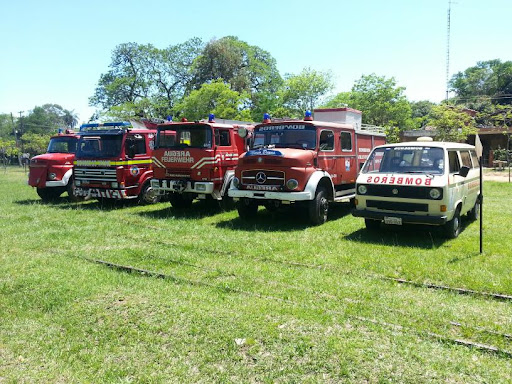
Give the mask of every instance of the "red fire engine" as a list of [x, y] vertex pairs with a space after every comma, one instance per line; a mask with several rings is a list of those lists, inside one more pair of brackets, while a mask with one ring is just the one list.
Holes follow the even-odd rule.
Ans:
[[224, 120], [215, 121], [215, 117], [211, 114], [208, 121], [188, 122], [185, 118], [180, 122], [170, 122], [159, 125], [152, 166], [155, 178], [151, 182], [153, 190], [158, 191], [159, 195], [168, 197], [173, 207], [178, 208], [185, 208], [190, 207], [194, 199], [212, 199], [220, 202], [225, 206], [229, 206], [228, 202], [227, 189], [234, 175], [234, 168], [237, 164], [239, 155], [247, 150], [245, 139], [236, 134], [238, 128], [253, 129], [247, 123]]
[[144, 121], [143, 124], [132, 121], [128, 122], [97, 123], [85, 124], [80, 127], [81, 133], [74, 164], [75, 195], [100, 199], [137, 199], [142, 203], [154, 203], [159, 201], [159, 196], [152, 190], [150, 182], [153, 175], [151, 168], [151, 160], [157, 124], [149, 121]]
[[43, 201], [50, 201], [56, 199], [63, 193], [67, 191], [70, 198], [73, 198], [73, 186], [72, 169], [79, 135], [70, 130], [66, 130], [65, 133], [61, 133], [51, 138], [48, 146], [47, 153], [33, 157], [30, 161], [29, 168], [29, 175], [28, 184], [33, 187], [36, 187], [37, 193]]
[[350, 108], [339, 108], [335, 109], [315, 109], [315, 121], [308, 110], [304, 120], [271, 121], [266, 113], [263, 123], [255, 126], [250, 150], [241, 156], [235, 171], [235, 176], [228, 192], [229, 196], [235, 198], [239, 215], [243, 220], [255, 215], [260, 204], [270, 209], [278, 207], [282, 204], [296, 204], [306, 209], [312, 224], [321, 224], [327, 221], [329, 202], [340, 201], [349, 201], [355, 197], [355, 183], [358, 172], [373, 147], [385, 143], [385, 135], [380, 127], [362, 126], [361, 121], [361, 112]]

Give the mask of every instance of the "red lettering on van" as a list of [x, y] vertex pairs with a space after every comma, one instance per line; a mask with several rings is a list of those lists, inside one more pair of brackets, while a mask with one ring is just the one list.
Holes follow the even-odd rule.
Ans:
[[384, 184], [386, 183], [388, 178], [387, 177], [383, 177], [381, 183]]
[[407, 177], [409, 178], [405, 178], [405, 184], [407, 185], [411, 185], [413, 184], [413, 180], [415, 180], [411, 177], [412, 178]]
[[417, 178], [415, 181], [416, 186], [417, 185], [421, 185], [422, 181], [422, 179], [421, 178]]
[[426, 179], [425, 181], [425, 185], [430, 186], [431, 184], [432, 179]]
[[375, 177], [374, 179], [374, 183], [379, 183], [380, 181], [380, 177]]
[[390, 184], [394, 184], [395, 182], [395, 177], [394, 176], [390, 178]]
[[398, 179], [397, 177], [397, 184], [403, 184], [403, 177], [399, 177]]
[[370, 183], [372, 180], [372, 176], [369, 176], [367, 180], [367, 183]]

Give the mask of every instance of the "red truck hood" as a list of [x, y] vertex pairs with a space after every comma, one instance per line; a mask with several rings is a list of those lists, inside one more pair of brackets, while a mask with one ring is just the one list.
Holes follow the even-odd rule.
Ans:
[[31, 164], [36, 164], [40, 162], [43, 164], [49, 164], [56, 165], [54, 164], [68, 165], [72, 165], [76, 154], [70, 153], [45, 153], [45, 154], [34, 156], [31, 160]]

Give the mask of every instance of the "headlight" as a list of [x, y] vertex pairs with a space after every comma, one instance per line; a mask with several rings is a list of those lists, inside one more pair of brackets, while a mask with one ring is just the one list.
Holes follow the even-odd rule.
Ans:
[[441, 191], [437, 188], [432, 188], [431, 190], [430, 188], [429, 194], [432, 199], [439, 199], [441, 196]]
[[239, 179], [236, 177], [234, 177], [232, 181], [233, 186], [236, 188], [238, 188], [240, 183]]
[[48, 177], [50, 180], [54, 180], [58, 177], [57, 176], [56, 174], [52, 172], [53, 173], [49, 173], [48, 176]]
[[360, 185], [359, 184], [358, 189], [359, 194], [363, 195], [367, 193], [367, 187], [364, 185]]
[[297, 188], [298, 186], [298, 181], [295, 179], [289, 179], [286, 184], [286, 187], [291, 190], [293, 190]]

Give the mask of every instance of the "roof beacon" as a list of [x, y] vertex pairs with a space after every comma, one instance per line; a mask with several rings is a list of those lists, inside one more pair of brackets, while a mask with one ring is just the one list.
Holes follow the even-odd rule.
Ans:
[[269, 113], [265, 113], [263, 119], [263, 123], [270, 123], [271, 121], [271, 119]]
[[210, 123], [214, 123], [215, 121], [215, 115], [213, 114], [209, 114], [209, 118], [208, 122]]
[[311, 121], [313, 120], [312, 113], [312, 112], [308, 110], [305, 112], [305, 116], [304, 121]]

